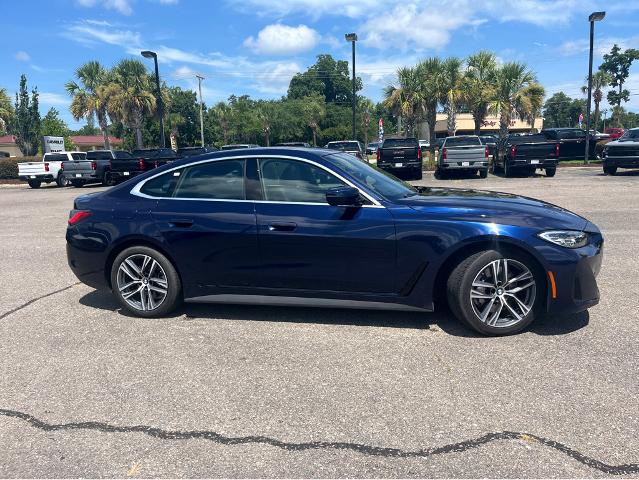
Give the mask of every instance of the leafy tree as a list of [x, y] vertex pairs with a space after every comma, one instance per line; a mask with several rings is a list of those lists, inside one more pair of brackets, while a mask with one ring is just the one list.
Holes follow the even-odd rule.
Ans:
[[[605, 71], [600, 69], [592, 75], [592, 96], [595, 107], [594, 114], [594, 128], [596, 128], [599, 123], [600, 113], [600, 104], [603, 99], [603, 94], [602, 89], [612, 81], [610, 74]], [[585, 78], [586, 84], [581, 89], [583, 93], [587, 94], [588, 90], [588, 77]]]
[[136, 148], [143, 148], [142, 130], [146, 120], [156, 113], [156, 98], [152, 91], [152, 83], [144, 64], [140, 60], [126, 59], [119, 62], [114, 69], [112, 81], [108, 86], [105, 94], [109, 116], [135, 131]]
[[0, 91], [0, 134], [4, 134], [13, 117], [14, 113], [14, 109], [11, 103], [10, 97], [6, 94], [6, 89], [1, 88]]
[[[170, 87], [165, 90], [168, 97], [168, 108], [165, 109], [167, 113], [167, 122], [175, 135], [178, 137], [180, 145], [194, 145], [200, 142], [199, 102], [195, 91], [184, 90], [179, 87]], [[182, 120], [177, 122], [178, 117]]]
[[390, 111], [396, 112], [401, 118], [405, 125], [405, 130], [407, 134], [414, 134], [415, 129], [424, 116], [426, 99], [424, 96], [422, 71], [417, 67], [400, 67], [397, 72], [397, 84], [387, 86], [384, 92], [385, 97], [384, 104]]
[[73, 150], [73, 145], [69, 136], [70, 132], [65, 122], [59, 117], [59, 112], [53, 106], [42, 119], [40, 127], [40, 136], [58, 136], [64, 138], [64, 146], [65, 150]]
[[487, 116], [489, 107], [496, 93], [495, 86], [495, 76], [497, 69], [497, 64], [495, 55], [491, 52], [485, 51], [480, 51], [468, 57], [465, 75], [462, 84], [464, 102], [472, 113], [474, 121], [474, 133], [479, 136], [481, 127]]
[[507, 135], [511, 119], [514, 113], [516, 113], [517, 107], [522, 105], [523, 97], [526, 92], [528, 87], [535, 83], [535, 75], [530, 71], [526, 67], [523, 63], [515, 62], [508, 62], [500, 67], [496, 73], [496, 94], [492, 104], [492, 110], [499, 113], [500, 121], [500, 127], [499, 134], [501, 138]]
[[37, 87], [31, 91], [31, 97], [29, 98], [26, 75], [21, 74], [19, 91], [16, 95], [15, 108], [15, 115], [11, 127], [12, 132], [16, 137], [16, 142], [21, 151], [24, 156], [33, 156], [37, 154], [39, 145], [40, 125], [40, 119]]
[[71, 133], [75, 135], [97, 135], [101, 133], [100, 129], [87, 123], [87, 125], [85, 125], [76, 131]]
[[446, 89], [444, 78], [445, 72], [443, 63], [438, 57], [431, 57], [421, 62], [417, 65], [417, 69], [420, 80], [420, 97], [426, 113], [426, 122], [429, 128], [430, 158], [434, 159], [436, 140], [436, 135], [435, 131], [438, 100], [442, 97]]
[[[629, 90], [622, 88], [629, 75], [629, 71], [633, 61], [639, 59], [639, 50], [633, 49], [628, 49], [623, 52], [617, 44], [614, 44], [610, 52], [604, 55], [604, 61], [600, 66], [600, 70], [606, 72], [610, 77], [609, 85], [617, 90], [608, 91], [607, 97], [608, 103], [612, 106], [621, 107], [621, 103], [629, 101]], [[621, 118], [621, 115], [616, 118]]]
[[109, 71], [102, 66], [98, 61], [91, 61], [82, 65], [76, 70], [75, 75], [78, 81], [74, 80], [69, 81], [64, 85], [66, 90], [72, 98], [72, 102], [70, 106], [70, 111], [75, 120], [86, 119], [90, 126], [93, 124], [93, 119], [97, 116], [98, 123], [103, 135], [105, 150], [110, 148], [109, 141], [107, 107], [109, 94], [108, 87], [110, 79]]
[[549, 128], [558, 127], [572, 127], [576, 125], [578, 121], [579, 114], [585, 111], [585, 101], [580, 99], [574, 99], [561, 92], [557, 92], [546, 101], [543, 108], [544, 126]]
[[543, 86], [538, 83], [534, 82], [523, 88], [515, 103], [515, 110], [520, 118], [528, 123], [533, 130], [534, 128], [534, 121], [541, 113], [545, 95], [545, 90]]
[[447, 116], [447, 134], [451, 136], [455, 135], [456, 129], [456, 121], [457, 109], [463, 94], [463, 85], [462, 60], [456, 57], [450, 57], [445, 60], [442, 65], [443, 72], [443, 88], [441, 94], [440, 103], [444, 106]]
[[[336, 61], [331, 55], [325, 54], [317, 55], [316, 63], [310, 67], [306, 72], [296, 74], [291, 80], [288, 91], [288, 98], [301, 98], [311, 96], [315, 94], [323, 96], [326, 103], [350, 103], [352, 98], [352, 80], [349, 73], [349, 65], [347, 61], [341, 60]], [[361, 78], [357, 76], [356, 81], [356, 92], [361, 90], [363, 86]]]
[[320, 123], [326, 114], [325, 102], [323, 96], [316, 94], [301, 99], [302, 105], [302, 114], [305, 121], [308, 126], [312, 131], [313, 145], [317, 147], [317, 135]]

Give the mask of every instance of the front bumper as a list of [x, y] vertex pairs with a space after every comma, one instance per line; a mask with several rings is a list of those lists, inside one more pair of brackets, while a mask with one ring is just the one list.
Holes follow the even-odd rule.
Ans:
[[603, 166], [606, 167], [631, 168], [639, 168], [639, 157], [624, 157], [608, 156], [603, 158]]

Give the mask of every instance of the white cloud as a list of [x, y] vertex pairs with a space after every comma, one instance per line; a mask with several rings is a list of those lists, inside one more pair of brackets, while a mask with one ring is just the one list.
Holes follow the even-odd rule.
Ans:
[[382, 3], [378, 0], [229, 0], [230, 4], [234, 5], [237, 9], [253, 13], [258, 12], [262, 15], [270, 15], [281, 17], [296, 13], [302, 13], [313, 18], [318, 18], [325, 14], [329, 14], [341, 16], [346, 16], [350, 18], [359, 18], [374, 10]]
[[139, 46], [141, 42], [141, 37], [139, 33], [126, 30], [120, 30], [112, 28], [102, 28], [90, 22], [84, 21], [72, 25], [68, 27], [65, 33], [66, 37], [78, 42], [86, 44], [92, 44], [99, 42], [115, 45], [131, 47]]
[[30, 61], [31, 58], [29, 54], [25, 51], [18, 51], [17, 53], [16, 51], [15, 58], [19, 61], [26, 62]]
[[268, 63], [256, 67], [263, 69], [262, 73], [255, 76], [255, 81], [254, 85], [257, 90], [263, 93], [270, 94], [286, 94], [290, 81], [293, 76], [302, 70], [300, 66], [294, 62], [275, 63], [274, 64]]
[[[600, 56], [610, 52], [610, 51], [615, 43], [623, 50], [630, 48], [639, 48], [639, 36], [634, 36], [626, 38], [612, 37], [605, 37], [597, 39], [594, 45], [594, 52]], [[584, 53], [589, 51], [589, 40], [584, 39], [573, 41], [569, 41], [562, 43], [559, 47], [559, 52], [565, 56], [570, 56]]]
[[47, 92], [39, 92], [39, 103], [49, 106], [68, 106], [70, 103], [70, 99], [66, 96], [57, 93]]
[[114, 10], [124, 15], [131, 15], [133, 12], [130, 0], [76, 0], [76, 3], [84, 7], [90, 7], [101, 6], [105, 8], [110, 10]]
[[320, 40], [320, 36], [317, 31], [302, 24], [296, 27], [289, 26], [277, 23], [265, 27], [257, 34], [257, 38], [250, 36], [244, 42], [244, 46], [251, 49], [254, 53], [269, 55], [286, 55], [300, 53], [310, 50], [315, 47]]

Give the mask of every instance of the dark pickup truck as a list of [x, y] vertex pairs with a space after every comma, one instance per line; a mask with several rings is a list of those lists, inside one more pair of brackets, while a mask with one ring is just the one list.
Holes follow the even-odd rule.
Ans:
[[131, 158], [117, 159], [112, 160], [108, 178], [108, 184], [112, 185], [145, 172], [146, 171], [165, 164], [178, 158], [172, 149], [164, 148], [158, 149], [140, 149], [132, 151]]
[[544, 169], [546, 176], [551, 177], [555, 176], [560, 148], [559, 141], [551, 141], [545, 134], [523, 135], [512, 134], [498, 142], [492, 164], [492, 173], [503, 171], [505, 177], [511, 176], [515, 171], [526, 172], [531, 175], [538, 169]]
[[618, 168], [639, 168], [639, 128], [628, 129], [619, 139], [607, 143], [602, 152], [603, 170], [606, 175], [615, 175]]
[[86, 184], [95, 183], [101, 183], [104, 185], [109, 185], [109, 173], [112, 167], [112, 161], [133, 158], [129, 152], [120, 150], [94, 150], [86, 153], [86, 159], [78, 159], [63, 162], [62, 166], [65, 176], [74, 187], [80, 187]]
[[215, 148], [198, 146], [200, 147], [182, 147], [178, 149], [176, 153], [178, 158], [182, 158], [200, 155], [218, 150]]
[[[579, 128], [549, 128], [541, 131], [541, 134], [545, 136], [548, 141], [559, 143], [559, 160], [578, 159], [584, 157], [585, 152], [586, 131]], [[597, 156], [596, 147], [598, 139], [591, 136], [590, 139], [589, 156], [594, 159]]]
[[390, 173], [410, 179], [422, 179], [422, 152], [417, 138], [390, 138], [384, 140], [377, 150], [377, 167]]

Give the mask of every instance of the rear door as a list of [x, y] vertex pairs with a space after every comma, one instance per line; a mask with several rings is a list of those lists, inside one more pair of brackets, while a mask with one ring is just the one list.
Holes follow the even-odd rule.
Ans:
[[247, 286], [252, 284], [253, 274], [257, 264], [257, 247], [256, 220], [253, 201], [246, 199], [245, 177], [246, 159], [237, 159], [205, 161], [167, 172], [148, 181], [140, 189], [140, 194], [157, 199], [157, 205], [151, 213], [164, 242], [177, 263], [184, 283], [199, 286], [201, 290], [213, 290], [218, 287], [229, 286]]
[[571, 130], [559, 131], [558, 136], [560, 143], [560, 158], [565, 159], [576, 159], [584, 156], [585, 152], [585, 132], [576, 128], [575, 130]]
[[303, 159], [259, 158], [259, 168], [263, 200], [256, 202], [257, 223], [260, 258], [260, 268], [256, 276], [258, 286], [277, 289], [352, 293], [360, 292], [390, 293], [396, 290], [396, 248], [394, 219], [385, 207], [369, 204], [359, 208], [330, 206], [326, 201], [326, 191], [331, 188], [346, 185], [345, 181], [319, 165]]

